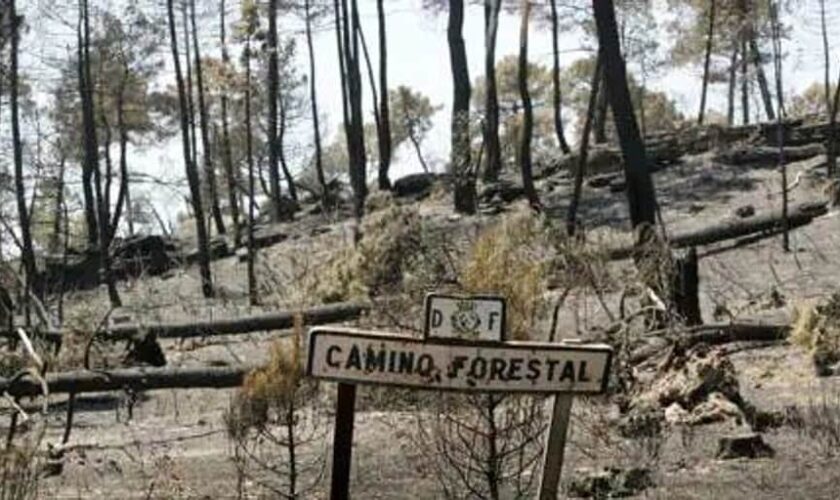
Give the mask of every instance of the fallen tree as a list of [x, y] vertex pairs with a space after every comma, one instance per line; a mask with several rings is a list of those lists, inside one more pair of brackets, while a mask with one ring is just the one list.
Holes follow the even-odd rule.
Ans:
[[[259, 331], [288, 329], [294, 325], [295, 317], [300, 313], [304, 325], [319, 325], [351, 320], [359, 317], [369, 310], [369, 305], [358, 303], [334, 303], [296, 311], [285, 311], [227, 319], [146, 325], [140, 324], [117, 325], [104, 330], [98, 337], [112, 341], [127, 340], [137, 340], [151, 335], [160, 338], [189, 338], [209, 336], [246, 334]], [[35, 332], [34, 337], [40, 337], [53, 342], [61, 342], [64, 333], [59, 330]], [[3, 336], [9, 336], [15, 332], [3, 332]]]
[[[780, 210], [775, 210], [766, 214], [754, 216], [746, 219], [735, 218], [716, 224], [695, 230], [672, 235], [669, 240], [669, 245], [673, 248], [682, 248], [712, 244], [731, 239], [754, 235], [758, 233], [772, 233], [782, 228], [784, 221]], [[788, 213], [788, 227], [791, 229], [809, 224], [813, 219], [827, 213], [828, 209], [826, 202], [807, 202], [790, 207]], [[633, 251], [633, 246], [624, 246], [608, 250], [607, 255], [610, 260], [618, 260], [630, 257]]]
[[[240, 386], [245, 376], [257, 366], [239, 365], [222, 367], [166, 368], [131, 368], [102, 371], [90, 371], [86, 370], [50, 373], [44, 377], [50, 394], [99, 392], [128, 389], [137, 390], [195, 388], [227, 388]], [[42, 395], [43, 390], [41, 382], [28, 374], [18, 378], [0, 378], [0, 393], [7, 393], [14, 397]]]

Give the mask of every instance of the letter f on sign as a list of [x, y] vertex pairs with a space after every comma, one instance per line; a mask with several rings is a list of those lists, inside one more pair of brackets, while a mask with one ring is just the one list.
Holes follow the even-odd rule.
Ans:
[[500, 316], [500, 312], [492, 311], [494, 312], [490, 312], [489, 317], [488, 326], [488, 330], [492, 332], [494, 330], [498, 315], [499, 316]]

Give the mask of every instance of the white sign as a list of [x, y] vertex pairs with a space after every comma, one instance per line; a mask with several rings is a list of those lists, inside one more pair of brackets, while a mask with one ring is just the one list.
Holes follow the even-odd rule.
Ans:
[[400, 335], [332, 328], [315, 328], [310, 333], [307, 372], [312, 377], [343, 382], [393, 385], [434, 390], [539, 393], [601, 393], [606, 389], [612, 350], [606, 345], [572, 345], [524, 342], [479, 342], [459, 340], [423, 340]]
[[498, 297], [465, 297], [431, 294], [426, 297], [425, 308], [425, 327], [424, 332], [427, 337], [441, 338], [449, 338], [476, 339], [490, 341], [500, 341], [504, 340], [506, 313], [504, 298]]

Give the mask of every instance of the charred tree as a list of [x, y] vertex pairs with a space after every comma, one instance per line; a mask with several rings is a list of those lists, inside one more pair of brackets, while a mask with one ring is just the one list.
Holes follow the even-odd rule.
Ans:
[[462, 33], [464, 20], [464, 0], [450, 0], [447, 36], [454, 91], [451, 130], [451, 170], [454, 181], [454, 205], [457, 212], [469, 214], [475, 213], [476, 201], [475, 170], [471, 164], [470, 125], [470, 115], [469, 111], [471, 88], [466, 50]]
[[244, 101], [245, 105], [246, 149], [246, 155], [248, 174], [248, 201], [247, 250], [247, 268], [249, 301], [252, 306], [258, 305], [259, 300], [255, 268], [256, 260], [255, 229], [256, 218], [255, 213], [256, 204], [255, 195], [255, 170], [253, 150], [252, 113], [251, 108], [252, 104], [251, 47], [251, 35], [249, 31], [246, 38], [245, 47], [245, 72], [246, 76]]
[[737, 43], [733, 46], [730, 62], [728, 79], [729, 77], [728, 88], [727, 125], [731, 127], [734, 126], [735, 114], [735, 100], [737, 77], [738, 47]]
[[272, 201], [271, 213], [274, 220], [280, 220], [284, 218], [281, 208], [278, 163], [279, 165], [278, 142], [278, 112], [279, 90], [278, 57], [277, 28], [277, 0], [268, 0], [268, 18], [267, 47], [268, 55], [267, 74], [268, 104], [267, 108], [268, 118], [268, 159], [269, 169], [270, 197]]
[[533, 133], [533, 107], [528, 85], [528, 33], [531, 5], [529, 0], [523, 0], [520, 34], [520, 46], [518, 64], [518, 87], [523, 108], [523, 122], [519, 144], [518, 153], [524, 191], [533, 211], [541, 211], [541, 203], [533, 181], [531, 145]]
[[380, 189], [388, 191], [391, 187], [389, 176], [389, 171], [392, 158], [392, 144], [390, 120], [389, 92], [388, 81], [386, 13], [384, 6], [384, 0], [377, 0], [377, 11], [379, 38], [379, 63], [380, 91], [378, 139], [379, 153], [379, 163], [378, 184]]
[[484, 181], [496, 181], [502, 169], [501, 152], [499, 133], [499, 110], [495, 64], [495, 57], [501, 0], [486, 0], [484, 5], [485, 23], [485, 102], [484, 131], [484, 145], [486, 149], [486, 156], [484, 172]]
[[636, 120], [628, 86], [626, 68], [621, 52], [613, 2], [612, 0], [593, 0], [593, 5], [601, 53], [603, 58], [605, 81], [624, 162], [631, 222], [634, 228], [644, 225], [654, 226], [655, 222], [656, 203], [654, 187], [646, 156], [645, 146], [642, 140]]
[[197, 169], [191, 154], [190, 139], [190, 130], [187, 103], [187, 98], [177, 44], [177, 38], [173, 0], [167, 0], [167, 11], [170, 39], [170, 45], [174, 63], [176, 83], [179, 101], [179, 113], [186, 174], [190, 190], [190, 200], [195, 219], [202, 289], [204, 297], [209, 298], [214, 295], [210, 265], [208, 238], [203, 209], [200, 182]]
[[309, 59], [309, 86], [312, 115], [313, 130], [315, 153], [315, 166], [316, 174], [321, 191], [322, 201], [326, 201], [327, 192], [325, 176], [324, 177], [321, 139], [316, 87], [315, 58], [311, 26], [312, 22], [311, 3], [312, 0], [305, 0], [304, 6], [305, 10], [305, 25], [306, 37]]
[[82, 183], [88, 248], [92, 250], [97, 249], [99, 242], [99, 237], [97, 215], [98, 210], [94, 192], [93, 179], [96, 160], [96, 143], [88, 144], [89, 137], [95, 139], [95, 128], [92, 132], [86, 129], [88, 122], [86, 117], [87, 109], [86, 102], [87, 98], [85, 65], [88, 49], [86, 38], [83, 30], [84, 22], [84, 11], [86, 7], [86, 0], [84, 4], [79, 3], [79, 17], [77, 27], [77, 66], [79, 93], [82, 105], [83, 135]]
[[[228, 201], [234, 233], [234, 246], [240, 246], [242, 235], [240, 215], [239, 190], [239, 176], [234, 166], [233, 161], [228, 119], [228, 100], [227, 91], [222, 91], [221, 96], [222, 145], [222, 156], [228, 192]], [[230, 60], [226, 42], [225, 0], [220, 0], [220, 41], [223, 67], [227, 69], [230, 64]]]
[[26, 192], [23, 171], [23, 146], [21, 136], [19, 120], [19, 78], [18, 59], [20, 32], [23, 17], [17, 14], [15, 0], [10, 0], [8, 5], [9, 11], [9, 20], [11, 24], [10, 89], [11, 122], [13, 146], [15, 191], [17, 204], [18, 220], [20, 227], [22, 244], [21, 255], [26, 276], [25, 284], [27, 293], [32, 290], [37, 270], [31, 234], [31, 222], [26, 200]]
[[200, 47], [197, 31], [195, 0], [190, 0], [190, 16], [193, 46], [194, 64], [195, 68], [201, 139], [203, 156], [203, 165], [208, 188], [209, 206], [218, 234], [222, 235], [226, 234], [226, 228], [223, 219], [218, 194], [218, 188], [216, 180], [215, 167], [213, 163], [210, 144], [209, 121], [205, 93]]
[[553, 58], [552, 79], [553, 89], [554, 123], [555, 131], [561, 151], [565, 154], [570, 154], [571, 150], [565, 136], [562, 118], [562, 97], [560, 81], [559, 52], [559, 24], [557, 10], [556, 0], [550, 0], [552, 32], [552, 52]]
[[714, 34], [714, 30], [716, 18], [716, 14], [717, 0], [711, 0], [709, 10], [709, 20], [706, 43], [704, 63], [704, 69], [702, 83], [700, 109], [698, 119], [698, 124], [703, 126], [705, 115], [709, 80], [710, 76], [710, 69], [711, 57], [713, 49]]

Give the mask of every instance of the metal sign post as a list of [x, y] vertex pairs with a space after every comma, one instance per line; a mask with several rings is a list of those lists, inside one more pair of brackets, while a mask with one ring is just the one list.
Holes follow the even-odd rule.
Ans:
[[334, 440], [331, 500], [346, 500], [349, 496], [356, 384], [386, 385], [442, 391], [555, 394], [554, 409], [547, 445], [539, 499], [556, 498], [573, 394], [601, 394], [606, 388], [613, 349], [606, 345], [589, 344], [504, 341], [505, 307], [503, 299], [495, 297], [469, 298], [433, 295], [426, 300], [426, 339], [420, 339], [400, 334], [325, 327], [310, 330], [308, 342], [307, 376], [339, 383]]

